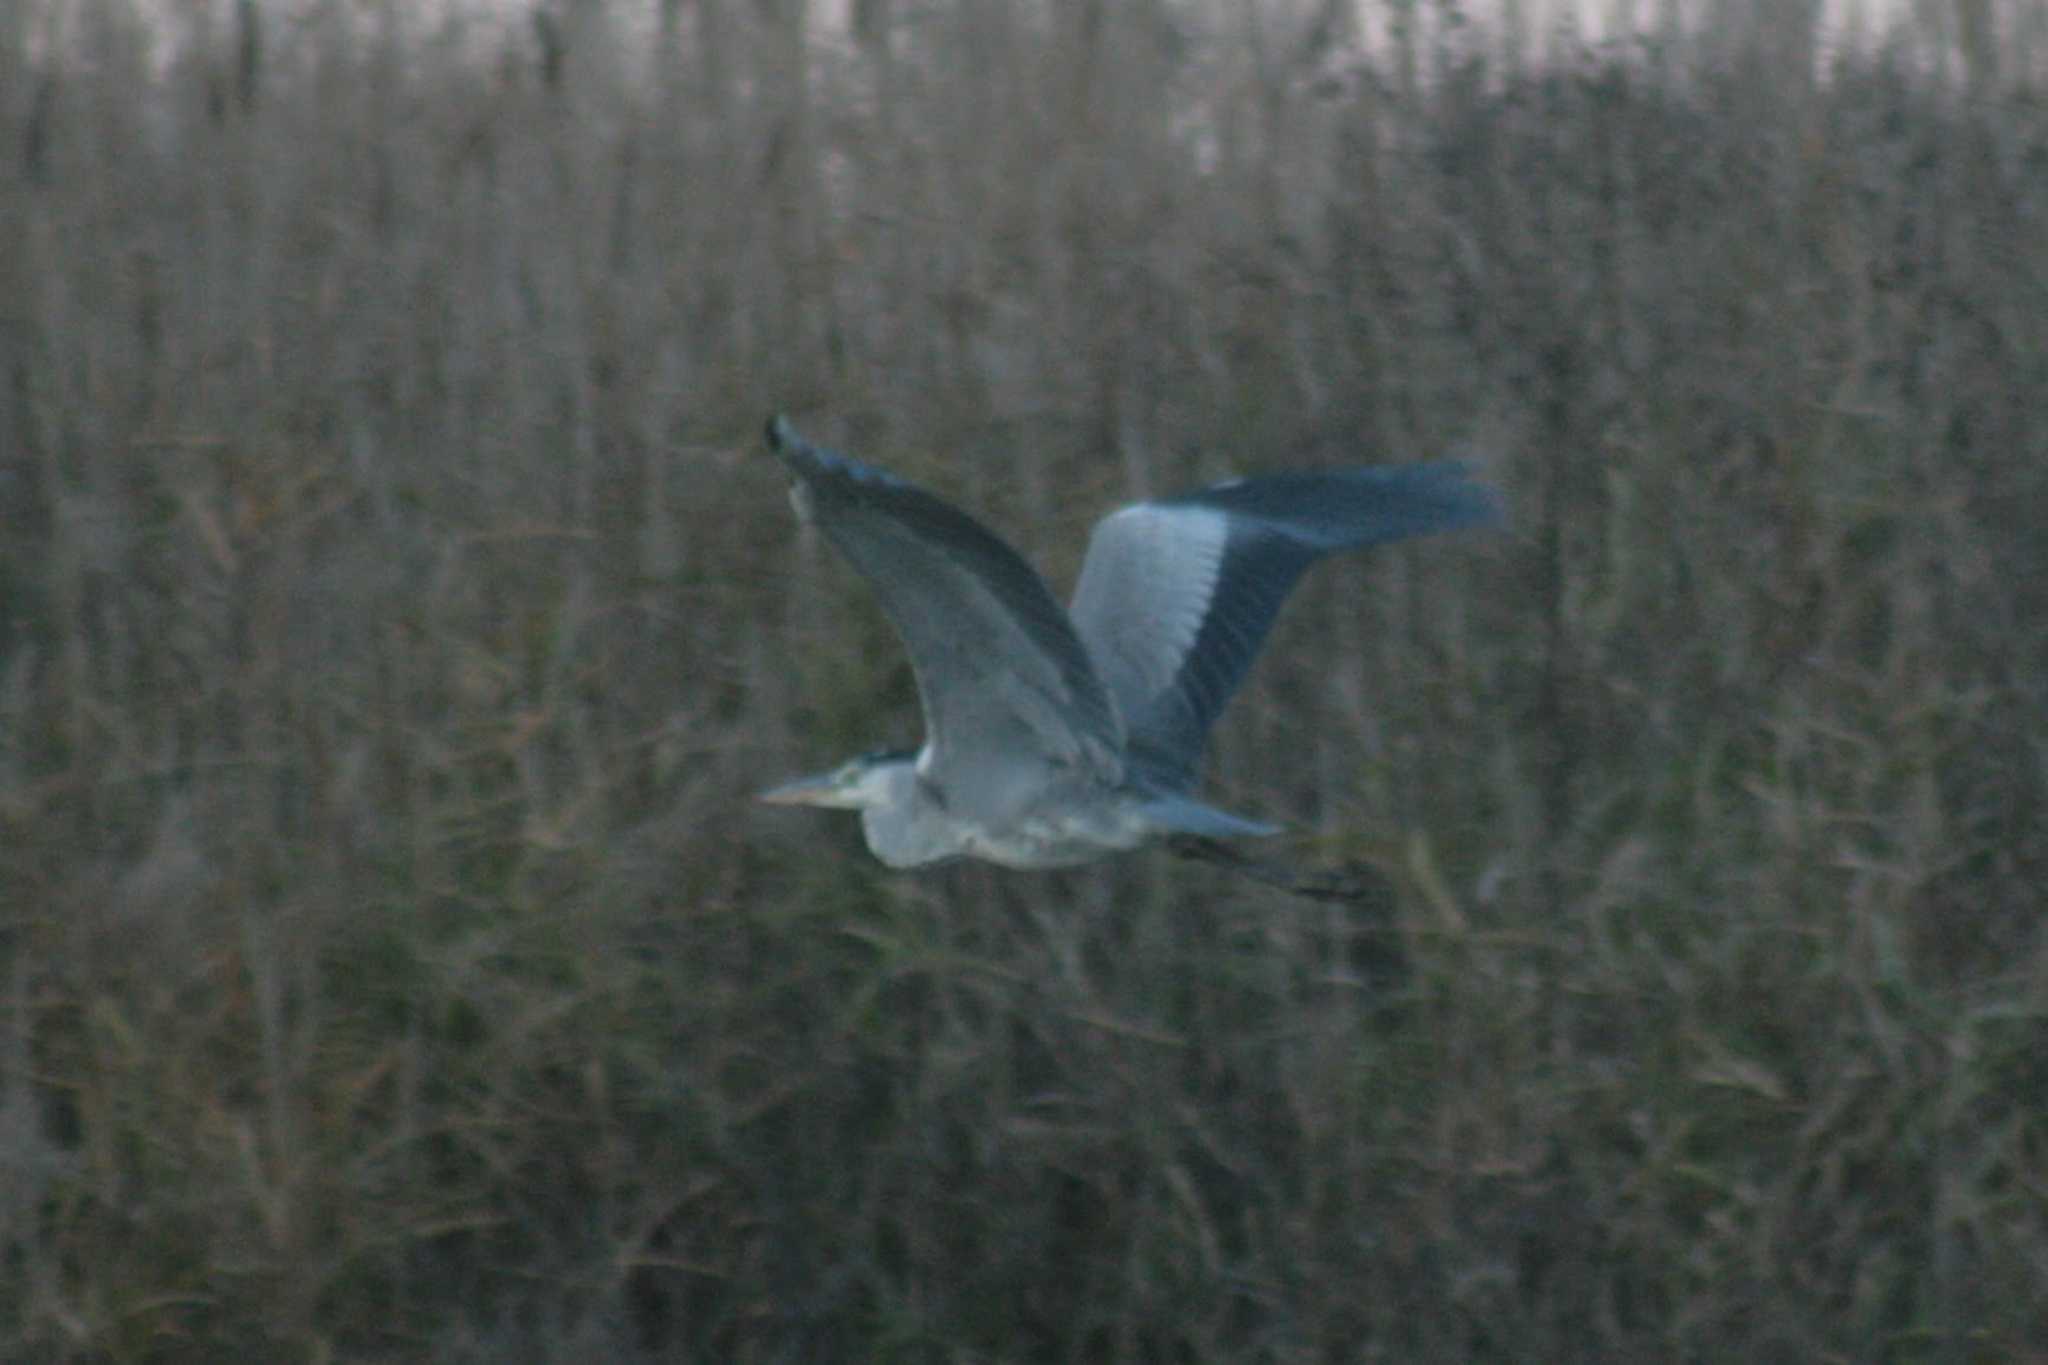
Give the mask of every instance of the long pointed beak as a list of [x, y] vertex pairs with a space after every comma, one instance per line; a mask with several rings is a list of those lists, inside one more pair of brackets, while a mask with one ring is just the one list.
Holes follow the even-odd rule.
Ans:
[[795, 779], [775, 786], [759, 793], [756, 799], [768, 804], [837, 807], [845, 804], [830, 774], [820, 774]]

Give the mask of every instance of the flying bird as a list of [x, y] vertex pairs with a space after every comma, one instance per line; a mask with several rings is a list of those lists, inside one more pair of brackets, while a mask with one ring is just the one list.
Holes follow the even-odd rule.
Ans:
[[1292, 472], [1231, 480], [1177, 496], [1124, 506], [1096, 524], [1070, 607], [1063, 609], [1043, 580], [1017, 552], [970, 516], [906, 480], [805, 440], [778, 415], [767, 426], [767, 445], [792, 476], [791, 500], [865, 577], [910, 654], [927, 731], [920, 750], [871, 752], [830, 771], [762, 792], [762, 801], [859, 810], [868, 847], [885, 864], [903, 869], [964, 855], [1016, 868], [1068, 867], [1176, 835], [1212, 840], [1277, 833], [1277, 828], [1211, 807], [1190, 795], [1207, 733], [1245, 676], [1284, 600], [1307, 567], [1324, 555], [1432, 532], [1496, 523], [1502, 517], [1497, 496], [1452, 462]]

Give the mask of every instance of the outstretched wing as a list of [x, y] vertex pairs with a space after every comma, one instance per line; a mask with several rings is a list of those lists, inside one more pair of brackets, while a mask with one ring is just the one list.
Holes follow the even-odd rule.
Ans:
[[805, 441], [779, 415], [768, 424], [768, 444], [794, 477], [793, 500], [867, 579], [907, 648], [920, 691], [930, 749], [925, 771], [947, 800], [984, 808], [1018, 798], [1052, 766], [1078, 767], [1112, 783], [1121, 778], [1124, 734], [1121, 719], [1070, 619], [1035, 571], [1015, 551], [966, 514], [896, 476]]
[[1095, 527], [1071, 608], [1072, 621], [1120, 709], [1128, 732], [1128, 760], [1156, 784], [1175, 791], [1191, 782], [1207, 733], [1241, 682], [1286, 597], [1308, 566], [1323, 555], [1430, 532], [1495, 522], [1501, 515], [1497, 497], [1453, 462], [1284, 474], [1231, 481], [1174, 498], [1135, 504], [1108, 516]]

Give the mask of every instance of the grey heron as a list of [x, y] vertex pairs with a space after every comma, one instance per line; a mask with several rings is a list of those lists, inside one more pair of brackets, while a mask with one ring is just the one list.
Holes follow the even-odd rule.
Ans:
[[763, 801], [860, 810], [868, 847], [884, 863], [901, 869], [965, 855], [1021, 869], [1073, 865], [1174, 835], [1213, 839], [1276, 833], [1278, 828], [1212, 808], [1189, 794], [1208, 730], [1244, 678], [1284, 600], [1304, 571], [1323, 555], [1415, 535], [1499, 521], [1497, 496], [1450, 462], [1283, 473], [1235, 480], [1117, 510], [1096, 524], [1069, 610], [1017, 552], [967, 514], [904, 479], [803, 439], [783, 416], [769, 421], [766, 441], [792, 478], [791, 500], [865, 577], [909, 653], [927, 730], [920, 750], [873, 753], [760, 794]]

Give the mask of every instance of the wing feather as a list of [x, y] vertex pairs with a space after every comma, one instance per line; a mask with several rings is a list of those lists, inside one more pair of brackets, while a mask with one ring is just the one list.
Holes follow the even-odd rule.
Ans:
[[1076, 630], [1094, 659], [1126, 723], [1129, 760], [1156, 785], [1175, 791], [1190, 784], [1210, 727], [1240, 685], [1288, 594], [1311, 563], [1324, 555], [1416, 535], [1498, 521], [1501, 507], [1491, 490], [1470, 480], [1462, 466], [1446, 462], [1285, 474], [1231, 481], [1177, 497], [1131, 505], [1102, 520], [1093, 533], [1070, 613]]
[[910, 655], [931, 746], [923, 770], [949, 799], [990, 814], [1013, 805], [1044, 780], [1044, 767], [1079, 767], [1110, 783], [1121, 779], [1124, 732], [1119, 713], [1066, 612], [1036, 573], [1017, 553], [977, 521], [928, 492], [881, 470], [806, 441], [779, 417], [769, 423], [768, 443], [795, 479], [802, 509], [869, 582]]

